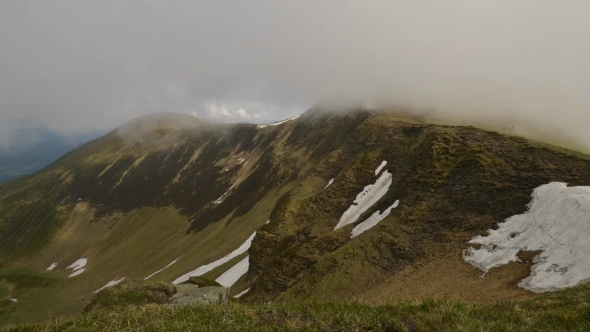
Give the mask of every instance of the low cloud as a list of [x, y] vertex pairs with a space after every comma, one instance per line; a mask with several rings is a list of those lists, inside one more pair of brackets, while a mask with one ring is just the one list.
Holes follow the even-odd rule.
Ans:
[[236, 113], [237, 116], [242, 119], [251, 119], [252, 117], [252, 115], [248, 113], [248, 112], [241, 108], [237, 110]]
[[228, 110], [224, 107], [218, 105], [214, 103], [210, 103], [207, 108], [207, 112], [211, 118], [230, 117], [232, 116]]
[[590, 148], [590, 133], [585, 126], [590, 120], [590, 40], [589, 1], [523, 0], [519, 1], [429, 0], [422, 1], [388, 0], [361, 1], [305, 0], [294, 2], [255, 0], [248, 2], [175, 0], [164, 3], [156, 0], [102, 1], [98, 2], [29, 0], [0, 2], [0, 116], [5, 123], [33, 118], [50, 129], [64, 133], [114, 127], [141, 115], [157, 112], [171, 112], [191, 114], [208, 121], [266, 123], [296, 115], [322, 100], [352, 100], [361, 105], [403, 105], [419, 109], [436, 109], [443, 117], [478, 122], [521, 122], [546, 136], [565, 135], [576, 144]]

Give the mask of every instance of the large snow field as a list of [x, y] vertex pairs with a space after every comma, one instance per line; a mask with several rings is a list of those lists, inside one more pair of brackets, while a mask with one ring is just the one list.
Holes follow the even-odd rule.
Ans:
[[495, 230], [489, 230], [488, 235], [474, 237], [468, 243], [482, 246], [478, 249], [470, 247], [463, 252], [464, 260], [486, 272], [495, 267], [518, 261], [517, 254], [521, 251], [542, 251], [534, 258], [530, 276], [520, 281], [519, 286], [534, 292], [545, 292], [571, 287], [583, 282], [590, 280], [590, 187], [569, 187], [564, 183], [553, 182], [534, 189], [533, 198], [529, 206], [529, 210], [523, 214], [510, 217]]
[[225, 287], [231, 287], [241, 277], [248, 271], [249, 265], [249, 256], [247, 256], [241, 260], [229, 269], [219, 277], [216, 280], [219, 284]]
[[368, 185], [364, 187], [363, 191], [360, 192], [351, 206], [344, 212], [334, 230], [336, 230], [349, 224], [356, 222], [360, 215], [368, 209], [386, 194], [392, 182], [392, 174], [387, 171], [384, 171], [374, 184]]
[[393, 205], [384, 210], [385, 211], [381, 214], [378, 210], [372, 215], [364, 221], [359, 224], [355, 226], [351, 232], [351, 239], [357, 236], [370, 229], [376, 225], [390, 214], [391, 210], [395, 208], [399, 205], [399, 200], [396, 200]]
[[211, 263], [201, 266], [198, 268], [179, 277], [173, 281], [173, 284], [178, 284], [187, 280], [191, 277], [196, 276], [200, 276], [226, 263], [232, 259], [242, 254], [247, 251], [250, 247], [253, 240], [257, 232], [254, 232], [242, 245], [233, 251], [229, 254]]

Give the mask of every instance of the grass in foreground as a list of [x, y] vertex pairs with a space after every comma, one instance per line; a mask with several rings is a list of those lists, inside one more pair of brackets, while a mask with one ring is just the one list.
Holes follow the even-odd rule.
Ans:
[[140, 280], [135, 280], [131, 281], [126, 281], [114, 287], [103, 290], [96, 295], [85, 307], [83, 312], [88, 312], [103, 308], [107, 309], [117, 307], [133, 305], [138, 306], [149, 304], [162, 304], [167, 303], [167, 299], [171, 296], [176, 293], [176, 288], [171, 284], [163, 282], [152, 282]]
[[[90, 311], [73, 318], [60, 318], [34, 325], [18, 326], [11, 331], [228, 331], [586, 331], [590, 330], [590, 285], [584, 285], [576, 288], [541, 296], [534, 300], [513, 303], [473, 304], [463, 302], [436, 300], [412, 301], [380, 306], [373, 306], [357, 303], [256, 304], [252, 305], [232, 302], [226, 305], [173, 307], [155, 304], [139, 305], [121, 305], [130, 301], [106, 301], [103, 306], [96, 306]], [[116, 294], [116, 291], [103, 294]]]

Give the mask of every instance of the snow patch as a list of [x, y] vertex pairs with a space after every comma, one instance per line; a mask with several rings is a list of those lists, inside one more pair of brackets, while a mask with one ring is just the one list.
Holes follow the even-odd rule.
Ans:
[[258, 125], [257, 127], [260, 128], [265, 128], [267, 126], [274, 126], [279, 125], [288, 121], [293, 120], [294, 120], [300, 117], [302, 115], [299, 115], [292, 117], [284, 120], [269, 124]]
[[72, 269], [75, 271], [81, 269], [85, 267], [88, 261], [88, 258], [83, 258], [79, 259], [69, 266], [65, 268], [67, 269]]
[[378, 210], [372, 215], [364, 221], [353, 228], [351, 232], [351, 239], [357, 236], [370, 229], [376, 225], [390, 214], [391, 210], [395, 208], [399, 205], [399, 200], [396, 200], [393, 205], [386, 209], [382, 215]]
[[332, 183], [333, 183], [334, 179], [333, 177], [331, 180], [330, 179], [327, 185], [326, 185], [324, 189], [328, 188]]
[[242, 177], [240, 177], [225, 193], [214, 202], [216, 204], [220, 204], [222, 201], [223, 197], [225, 197], [229, 191], [231, 191], [237, 184], [241, 178]]
[[79, 275], [85, 271], [87, 269], [83, 268], [78, 270], [77, 270], [68, 276], [69, 277], [73, 277]]
[[236, 282], [248, 271], [249, 265], [249, 255], [237, 263], [215, 280], [220, 284], [225, 287], [231, 287]]
[[93, 293], [97, 293], [107, 288], [113, 287], [121, 282], [126, 278], [124, 276], [122, 279], [118, 280], [113, 280], [107, 283], [107, 284], [100, 288], [94, 291], [93, 292]]
[[245, 159], [241, 158], [239, 158], [239, 160], [238, 165], [245, 161]]
[[177, 262], [180, 257], [176, 259], [167, 265], [163, 268], [151, 274], [145, 278], [143, 279], [146, 280], [150, 278], [156, 274], [160, 272]]
[[234, 296], [235, 298], [239, 298], [244, 295], [248, 292], [249, 292], [250, 288], [247, 289], [240, 293]]
[[375, 171], [375, 176], [379, 174], [382, 169], [386, 166], [387, 162], [387, 161], [384, 160], [380, 165]]
[[385, 170], [380, 177], [376, 180], [375, 184], [365, 186], [363, 190], [359, 193], [351, 206], [344, 212], [334, 230], [336, 230], [347, 225], [355, 222], [360, 216], [363, 213], [379, 200], [388, 190], [392, 182], [392, 174]]
[[464, 260], [487, 273], [492, 268], [519, 261], [517, 254], [521, 251], [543, 251], [534, 258], [530, 276], [518, 282], [520, 287], [538, 293], [556, 290], [574, 286], [580, 283], [590, 280], [590, 213], [590, 187], [567, 187], [566, 183], [553, 182], [536, 188], [533, 192], [529, 210], [523, 214], [510, 217], [500, 224], [498, 230], [489, 230], [487, 236], [475, 236], [468, 243], [482, 245], [479, 249], [470, 247], [463, 252]]
[[45, 270], [49, 271], [53, 270], [57, 265], [59, 263], [55, 262], [53, 263]]
[[269, 220], [271, 219], [267, 220], [268, 221], [264, 223], [267, 224], [271, 221]]
[[232, 259], [244, 253], [250, 248], [252, 241], [256, 234], [256, 232], [254, 232], [240, 247], [233, 251], [229, 254], [211, 263], [201, 266], [198, 268], [181, 276], [173, 281], [173, 284], [178, 284], [187, 280], [191, 277], [196, 276], [200, 276], [226, 263]]
[[18, 301], [18, 299], [14, 298], [12, 298], [9, 300], [15, 303], [19, 302]]

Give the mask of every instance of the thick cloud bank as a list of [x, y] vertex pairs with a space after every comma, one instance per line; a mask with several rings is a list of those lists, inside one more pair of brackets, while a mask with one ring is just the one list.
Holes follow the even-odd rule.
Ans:
[[395, 102], [420, 108], [435, 108], [445, 115], [476, 121], [498, 121], [519, 130], [521, 124], [526, 123], [546, 137], [558, 130], [569, 134], [569, 139], [581, 145], [590, 140], [590, 132], [585, 127], [590, 120], [590, 39], [589, 2], [541, 0], [508, 1], [438, 0], [417, 1], [395, 0], [354, 1], [319, 0], [285, 1], [255, 0], [247, 2], [225, 1], [166, 1], [144, 0], [83, 2], [30, 0], [0, 2], [0, 125], [21, 119], [34, 119], [54, 130], [66, 133], [113, 127], [141, 115], [161, 111], [191, 114], [210, 121], [268, 123], [296, 115], [321, 100], [351, 100], [379, 105]]

